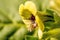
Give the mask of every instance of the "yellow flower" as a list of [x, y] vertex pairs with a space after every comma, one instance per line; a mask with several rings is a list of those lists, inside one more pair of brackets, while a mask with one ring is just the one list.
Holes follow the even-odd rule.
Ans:
[[[26, 1], [25, 4], [21, 4], [19, 8], [19, 13], [24, 23], [25, 23], [29, 31], [31, 32], [33, 29], [35, 29], [36, 26], [38, 31], [39, 40], [42, 37], [42, 34], [43, 32], [42, 31], [44, 30], [44, 25], [43, 23], [37, 14], [37, 8], [36, 8], [36, 5], [32, 1]], [[30, 19], [32, 17], [32, 19]], [[41, 35], [40, 35], [41, 32]], [[34, 19], [35, 18], [35, 19]], [[32, 19], [33, 19], [33, 20]], [[40, 29], [40, 30], [39, 29]]]
[[[31, 14], [36, 15], [37, 10], [35, 4], [32, 1], [27, 1], [27, 2], [25, 2], [25, 4], [21, 4], [19, 8], [19, 12], [21, 16], [23, 21], [26, 25], [29, 28], [29, 26], [31, 26], [32, 24], [31, 20], [29, 20], [29, 18], [31, 17]], [[30, 22], [28, 23], [28, 22]], [[28, 19], [28, 20], [27, 20]], [[29, 29], [28, 29], [29, 30]], [[30, 30], [31, 30], [31, 29]]]

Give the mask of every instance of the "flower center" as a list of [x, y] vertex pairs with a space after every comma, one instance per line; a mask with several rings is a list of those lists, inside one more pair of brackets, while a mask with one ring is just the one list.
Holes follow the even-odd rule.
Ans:
[[31, 14], [30, 20], [35, 21], [35, 16], [34, 16]]
[[32, 27], [35, 28], [36, 28], [37, 24], [35, 21], [35, 16], [31, 14], [31, 15], [30, 19], [32, 23]]

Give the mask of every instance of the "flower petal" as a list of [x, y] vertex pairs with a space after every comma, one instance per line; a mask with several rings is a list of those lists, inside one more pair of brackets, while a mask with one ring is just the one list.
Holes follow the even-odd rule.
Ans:
[[39, 39], [41, 39], [43, 34], [43, 33], [39, 28], [38, 31], [38, 35]]
[[41, 19], [36, 15], [35, 20], [36, 18], [36, 23], [38, 24], [38, 28], [42, 30], [43, 32], [44, 30], [44, 25]]
[[23, 9], [24, 11], [24, 5], [22, 3], [19, 8], [19, 13], [21, 16]]
[[27, 1], [25, 4], [25, 8], [32, 12], [33, 15], [36, 15], [37, 9], [35, 5], [32, 1]]

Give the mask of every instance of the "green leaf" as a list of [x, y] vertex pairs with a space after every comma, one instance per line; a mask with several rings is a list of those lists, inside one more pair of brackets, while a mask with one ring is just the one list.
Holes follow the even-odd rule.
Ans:
[[54, 13], [54, 19], [56, 23], [60, 23], [60, 16], [56, 13]]
[[12, 25], [5, 25], [4, 27], [0, 32], [0, 38], [1, 40], [5, 40], [9, 38], [18, 28], [19, 30], [19, 27]]
[[27, 31], [25, 27], [21, 27], [21, 28], [17, 30], [14, 34], [15, 35], [13, 35], [8, 39], [11, 40], [23, 40], [28, 31]]
[[25, 40], [38, 40], [38, 37], [28, 36], [27, 37], [26, 35]]
[[55, 28], [57, 29], [50, 30], [47, 32], [45, 32], [43, 38], [47, 39], [45, 38], [52, 38], [50, 37], [57, 38], [59, 40], [60, 40], [60, 28]]

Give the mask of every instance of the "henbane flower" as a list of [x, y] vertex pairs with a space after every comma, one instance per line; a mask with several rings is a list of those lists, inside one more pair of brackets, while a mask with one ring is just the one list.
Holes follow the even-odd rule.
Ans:
[[[42, 31], [44, 30], [44, 25], [43, 23], [37, 14], [37, 8], [36, 5], [32, 1], [26, 1], [25, 4], [21, 4], [19, 8], [19, 13], [24, 23], [24, 22], [29, 31], [31, 32], [31, 31], [33, 31], [34, 29], [37, 29], [38, 30], [38, 36], [39, 36], [39, 39], [42, 37], [42, 34], [43, 32]], [[41, 35], [40, 35], [41, 32]], [[40, 30], [40, 31], [39, 30]]]

